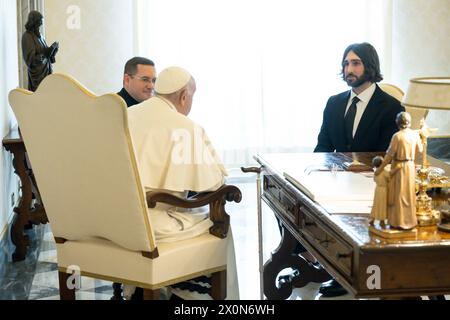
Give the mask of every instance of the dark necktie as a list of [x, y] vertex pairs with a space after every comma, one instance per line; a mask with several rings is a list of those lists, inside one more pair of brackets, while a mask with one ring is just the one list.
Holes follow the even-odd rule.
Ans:
[[345, 129], [345, 133], [348, 147], [350, 147], [352, 142], [353, 142], [353, 131], [354, 121], [356, 113], [357, 108], [357, 104], [360, 100], [356, 95], [353, 99], [351, 104], [344, 118]]

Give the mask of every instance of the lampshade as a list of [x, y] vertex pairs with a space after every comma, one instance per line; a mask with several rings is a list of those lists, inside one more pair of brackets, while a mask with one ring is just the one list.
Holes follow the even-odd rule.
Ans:
[[450, 77], [425, 77], [423, 78], [417, 78], [411, 79], [405, 96], [404, 97], [402, 103], [403, 106], [408, 107], [430, 109], [450, 109]]

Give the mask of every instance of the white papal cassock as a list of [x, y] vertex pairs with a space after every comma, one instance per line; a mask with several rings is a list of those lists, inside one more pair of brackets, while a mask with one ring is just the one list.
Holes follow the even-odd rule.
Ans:
[[[172, 193], [178, 196], [185, 197], [188, 191], [203, 192], [216, 190], [224, 183], [224, 179], [227, 173], [216, 153], [203, 128], [184, 115], [178, 112], [172, 103], [163, 97], [156, 96], [142, 103], [128, 109], [128, 116], [130, 132], [136, 154], [141, 180], [147, 192], [159, 190]], [[157, 242], [170, 242], [190, 238], [208, 232], [212, 225], [207, 207], [199, 209], [182, 209], [163, 204], [157, 204], [156, 208], [148, 210]], [[232, 234], [230, 229], [230, 240], [227, 271], [227, 299], [239, 299]]]

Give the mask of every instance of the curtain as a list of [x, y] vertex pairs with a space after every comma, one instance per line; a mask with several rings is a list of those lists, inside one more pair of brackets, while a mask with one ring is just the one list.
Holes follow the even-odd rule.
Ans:
[[197, 81], [197, 89], [190, 117], [204, 127], [227, 167], [235, 167], [252, 163], [254, 154], [268, 152], [294, 152], [313, 151], [322, 120], [322, 113], [329, 96], [348, 90], [340, 75], [342, 54], [347, 46], [352, 43], [365, 41], [373, 44], [381, 58], [382, 72], [386, 75], [390, 69], [390, 0], [317, 0], [311, 1], [269, 0], [138, 0], [136, 7], [138, 34], [138, 54], [154, 59], [158, 71], [170, 65], [178, 65], [190, 71]]

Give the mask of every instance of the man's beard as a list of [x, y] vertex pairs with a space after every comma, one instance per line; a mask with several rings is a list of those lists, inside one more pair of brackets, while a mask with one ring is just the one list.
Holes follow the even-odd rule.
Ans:
[[346, 76], [345, 80], [347, 83], [347, 85], [353, 88], [359, 87], [367, 81], [365, 74], [361, 75], [363, 76], [358, 77], [353, 74], [350, 75], [356, 79], [352, 80], [348, 80], [348, 77], [349, 75]]

